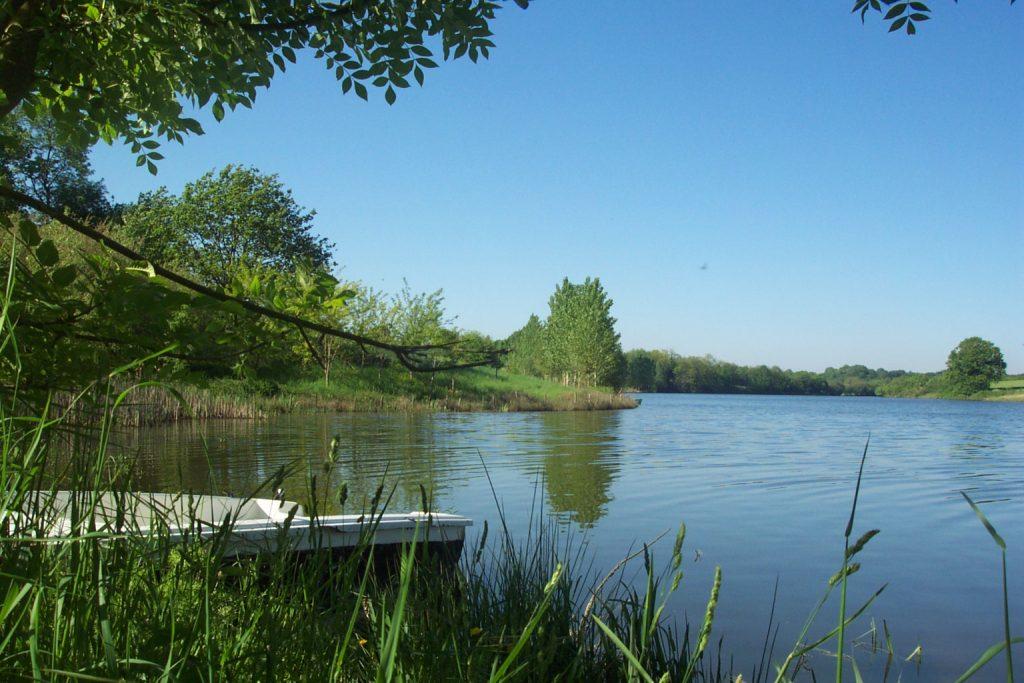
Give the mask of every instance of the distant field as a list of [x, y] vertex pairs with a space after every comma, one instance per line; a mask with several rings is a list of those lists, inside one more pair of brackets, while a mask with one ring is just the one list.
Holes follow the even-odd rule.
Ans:
[[1018, 389], [1024, 389], [1024, 378], [1013, 378], [991, 383], [990, 388], [993, 389], [1003, 390]]

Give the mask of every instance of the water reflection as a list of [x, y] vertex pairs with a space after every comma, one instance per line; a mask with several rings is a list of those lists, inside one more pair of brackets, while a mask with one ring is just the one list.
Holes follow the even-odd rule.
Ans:
[[608, 503], [612, 500], [611, 489], [619, 471], [620, 439], [618, 429], [621, 419], [621, 413], [601, 412], [565, 414], [545, 414], [542, 418], [541, 436], [544, 447], [543, 464], [544, 480], [550, 506], [556, 512], [565, 515], [583, 527], [590, 527], [606, 513]]

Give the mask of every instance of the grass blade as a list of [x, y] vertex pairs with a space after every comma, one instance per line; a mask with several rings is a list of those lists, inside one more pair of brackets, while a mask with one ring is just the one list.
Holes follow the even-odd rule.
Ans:
[[[962, 683], [970, 678], [994, 657], [1005, 649], [1008, 645], [1004, 640], [988, 648], [971, 667], [970, 667], [957, 679], [955, 683]], [[1024, 638], [1018, 637], [1010, 640], [1011, 645], [1014, 644], [1024, 643]]]
[[624, 655], [632, 668], [648, 683], [654, 683], [653, 679], [647, 672], [633, 653], [609, 627], [597, 616], [593, 614], [592, 618], [598, 626], [612, 642]]
[[960, 491], [961, 494], [968, 503], [988, 532], [998, 546], [1005, 551], [1006, 547], [1005, 542], [975, 502], [970, 498], [966, 492]]

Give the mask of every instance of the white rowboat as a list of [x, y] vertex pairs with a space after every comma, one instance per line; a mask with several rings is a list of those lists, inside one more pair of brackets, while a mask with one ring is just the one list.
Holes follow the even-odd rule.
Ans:
[[80, 492], [58, 491], [52, 494], [40, 493], [46, 501], [36, 509], [46, 509], [47, 518], [43, 525], [49, 538], [73, 535], [73, 518], [80, 519], [78, 534], [88, 531], [138, 537], [166, 535], [173, 544], [199, 539], [219, 542], [224, 558], [231, 559], [285, 551], [299, 553], [346, 550], [364, 544], [397, 548], [413, 542], [427, 543], [431, 550], [441, 549], [446, 556], [458, 559], [465, 537], [465, 528], [472, 525], [472, 519], [452, 514], [419, 512], [360, 515], [350, 514], [309, 517], [299, 503], [275, 499], [227, 497], [201, 494], [177, 494], [144, 492], [104, 493], [97, 498]]

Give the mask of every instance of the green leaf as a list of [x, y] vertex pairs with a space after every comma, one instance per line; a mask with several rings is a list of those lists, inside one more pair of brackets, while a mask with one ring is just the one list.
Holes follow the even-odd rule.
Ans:
[[890, 8], [884, 17], [885, 20], [888, 20], [903, 14], [907, 8], [907, 3], [900, 3]]
[[225, 113], [224, 106], [222, 101], [217, 99], [212, 106], [212, 112], [215, 118], [219, 123], [224, 117]]
[[21, 219], [18, 224], [18, 229], [22, 240], [30, 247], [38, 245], [41, 240], [38, 230], [34, 223], [27, 219]]
[[390, 85], [385, 92], [385, 99], [389, 105], [393, 105], [397, 98], [396, 94], [393, 88]]
[[191, 118], [183, 118], [178, 121], [184, 129], [195, 134], [202, 134], [203, 130], [200, 123], [196, 120]]
[[42, 241], [36, 249], [35, 252], [36, 257], [40, 264], [45, 267], [51, 267], [57, 264], [59, 260], [59, 254], [52, 240], [47, 239]]
[[101, 16], [99, 8], [91, 4], [85, 5], [85, 10], [87, 17], [95, 21], [99, 21]]
[[357, 96], [365, 100], [368, 100], [368, 96], [367, 89], [363, 84], [359, 82], [354, 82], [354, 88]]
[[51, 275], [51, 279], [56, 286], [60, 288], [66, 287], [72, 283], [77, 276], [77, 269], [74, 265], [71, 264], [55, 269]]

